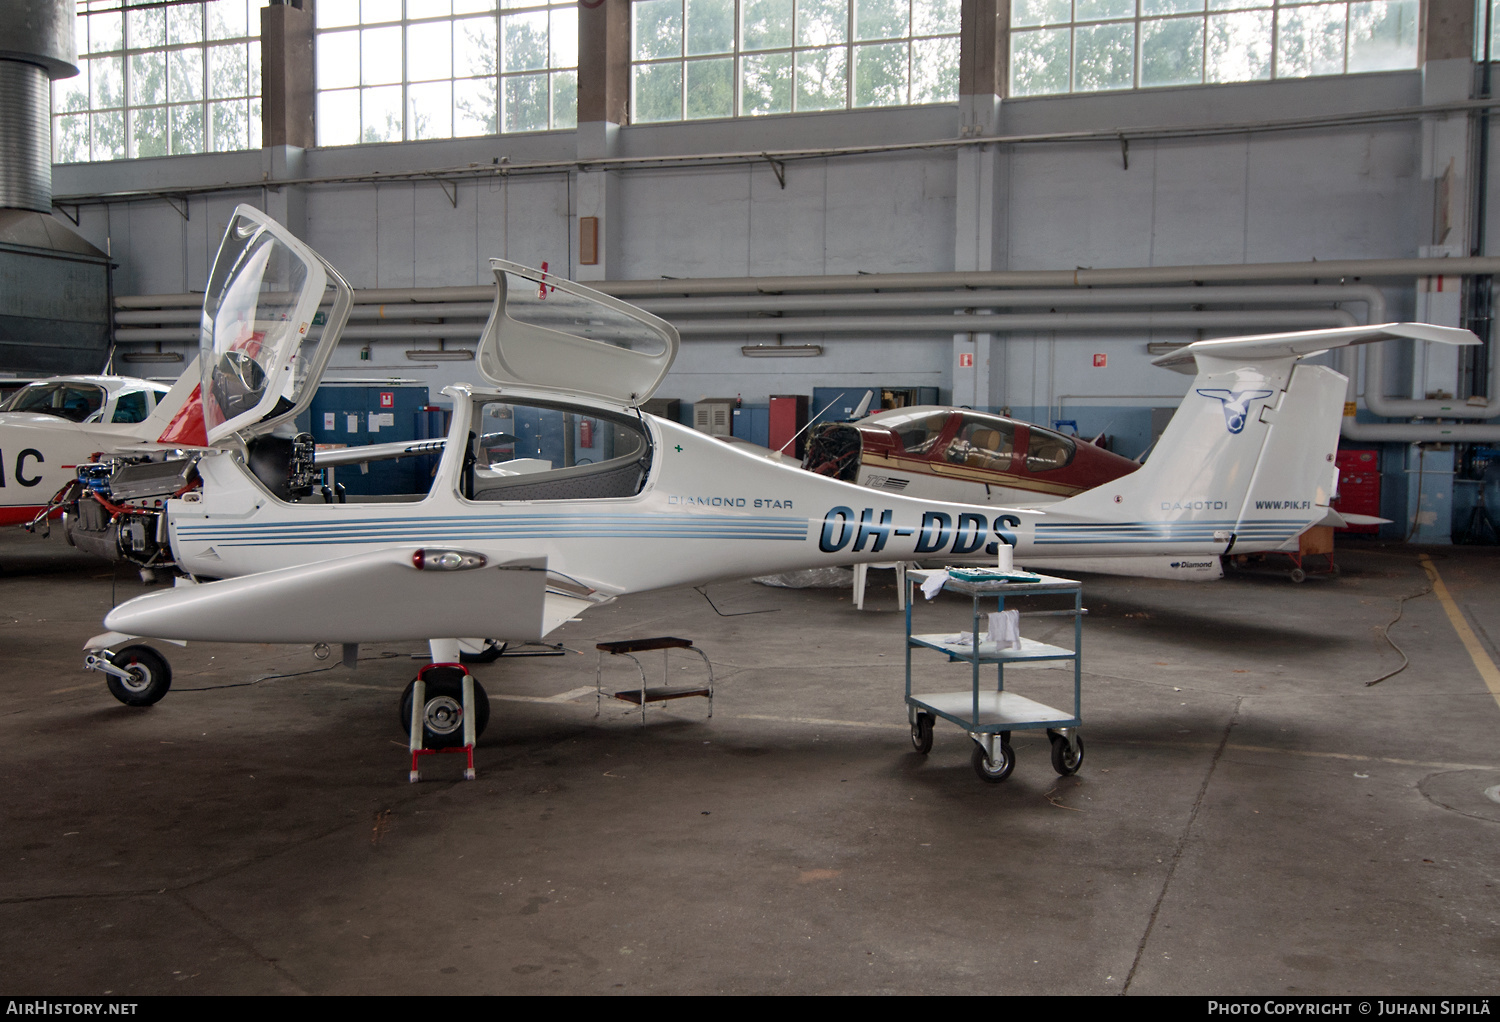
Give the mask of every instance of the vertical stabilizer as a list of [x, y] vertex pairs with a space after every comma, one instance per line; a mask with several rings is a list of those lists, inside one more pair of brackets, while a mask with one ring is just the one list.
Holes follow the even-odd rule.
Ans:
[[1119, 554], [1121, 546], [1140, 554], [1208, 555], [1276, 550], [1325, 517], [1337, 483], [1335, 461], [1347, 380], [1339, 372], [1300, 361], [1336, 347], [1399, 338], [1463, 345], [1480, 343], [1471, 331], [1420, 324], [1398, 323], [1198, 341], [1155, 360], [1157, 365], [1198, 374], [1146, 464], [1136, 472], [1053, 505], [1036, 522], [1031, 547], [1035, 553], [1078, 557]]
[[[1268, 452], [1284, 448], [1274, 423], [1304, 397], [1292, 358], [1278, 358], [1237, 365], [1216, 359], [1203, 366], [1144, 466], [1138, 471], [1050, 506], [1034, 528], [1036, 552], [1080, 556], [1104, 552], [1093, 547], [1107, 545], [1117, 554], [1122, 546], [1144, 555], [1159, 552], [1211, 555], [1224, 552], [1236, 539], [1245, 508], [1254, 504], [1253, 493], [1274, 482], [1277, 492], [1308, 494], [1307, 479], [1293, 479], [1278, 470], [1260, 471]], [[1257, 533], [1277, 534], [1276, 546], [1306, 526], [1289, 514], [1283, 522], [1257, 516]], [[1340, 404], [1335, 404], [1326, 445], [1336, 445]]]

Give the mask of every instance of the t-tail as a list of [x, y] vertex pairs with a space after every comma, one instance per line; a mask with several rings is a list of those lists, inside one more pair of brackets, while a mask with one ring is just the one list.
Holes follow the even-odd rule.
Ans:
[[1028, 563], [1042, 563], [1046, 557], [1082, 558], [1129, 553], [1207, 558], [1230, 552], [1245, 553], [1295, 548], [1296, 536], [1327, 517], [1338, 479], [1335, 459], [1348, 380], [1330, 368], [1302, 361], [1337, 347], [1401, 338], [1465, 345], [1480, 343], [1469, 330], [1411, 323], [1400, 323], [1197, 341], [1155, 360], [1155, 364], [1197, 375], [1145, 465], [1136, 472], [1053, 505], [1035, 523]]

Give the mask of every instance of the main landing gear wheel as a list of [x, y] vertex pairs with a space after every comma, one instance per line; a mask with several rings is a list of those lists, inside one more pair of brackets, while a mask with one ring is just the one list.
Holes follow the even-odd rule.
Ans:
[[1305, 581], [1307, 577], [1306, 573], [1301, 567], [1296, 567], [1290, 571], [1289, 576], [1292, 582], [1297, 583], [1301, 583]]
[[1084, 749], [1081, 737], [1076, 736], [1071, 743], [1062, 736], [1053, 732], [1049, 732], [1049, 739], [1051, 743], [1051, 759], [1054, 770], [1061, 776], [1068, 776], [1076, 773], [1080, 767], [1084, 756]]
[[989, 758], [983, 745], [976, 741], [971, 757], [971, 762], [979, 778], [989, 783], [998, 783], [1004, 781], [1012, 772], [1015, 762], [1014, 752], [1008, 741], [1002, 740], [995, 744], [996, 755], [994, 761]]
[[128, 679], [107, 675], [106, 685], [111, 694], [124, 705], [141, 707], [155, 704], [168, 693], [171, 681], [171, 669], [166, 659], [152, 648], [144, 645], [133, 645], [124, 648], [110, 658], [110, 664], [129, 673]]
[[926, 755], [932, 749], [933, 737], [934, 715], [926, 713], [919, 713], [911, 727], [911, 738], [915, 752]]
[[[462, 706], [462, 676], [455, 671], [453, 678], [433, 676], [439, 672], [433, 671], [426, 678], [425, 707], [422, 715], [423, 727], [423, 747], [430, 749], [458, 747], [464, 745]], [[475, 740], [484, 732], [489, 719], [490, 705], [484, 689], [476, 678], [473, 683], [476, 719], [475, 724]], [[403, 730], [410, 736], [411, 715], [415, 679], [403, 691], [400, 707]]]

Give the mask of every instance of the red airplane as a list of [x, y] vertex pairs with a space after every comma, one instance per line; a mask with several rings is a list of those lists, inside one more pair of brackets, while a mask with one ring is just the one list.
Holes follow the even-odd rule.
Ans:
[[814, 427], [802, 467], [813, 472], [887, 492], [904, 492], [934, 500], [1027, 507], [1053, 503], [1138, 470], [1140, 464], [1082, 439], [1000, 415], [943, 407], [921, 406], [882, 411], [853, 423], [831, 423]]

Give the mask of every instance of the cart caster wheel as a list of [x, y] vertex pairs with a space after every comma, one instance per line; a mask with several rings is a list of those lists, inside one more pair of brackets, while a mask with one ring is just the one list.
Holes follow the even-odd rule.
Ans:
[[919, 713], [916, 720], [911, 729], [911, 738], [913, 746], [916, 752], [924, 755], [931, 751], [933, 740], [933, 734], [934, 718], [932, 714], [924, 713]]
[[1060, 735], [1049, 733], [1051, 745], [1051, 759], [1054, 770], [1061, 776], [1068, 776], [1076, 773], [1080, 768], [1084, 755], [1084, 749], [1081, 737], [1076, 737], [1071, 744]]
[[1335, 563], [1330, 563], [1328, 567], [1328, 573], [1330, 576], [1337, 577], [1340, 573], [1339, 565]]
[[1300, 568], [1293, 568], [1289, 574], [1291, 581], [1295, 583], [1300, 583], [1304, 582], [1307, 576], [1305, 571]]
[[1015, 760], [1013, 748], [1006, 742], [996, 743], [997, 756], [993, 762], [987, 755], [983, 746], [976, 742], [971, 757], [971, 762], [979, 778], [989, 783], [998, 783], [1005, 780], [1011, 774]]
[[139, 707], [152, 705], [165, 696], [170, 688], [172, 673], [167, 660], [152, 648], [144, 645], [132, 645], [124, 648], [110, 658], [111, 665], [129, 672], [129, 680], [108, 676], [106, 684], [110, 694], [125, 705]]

